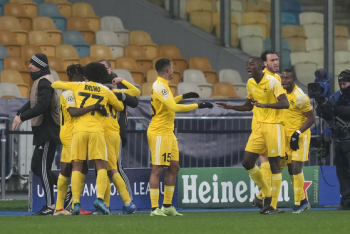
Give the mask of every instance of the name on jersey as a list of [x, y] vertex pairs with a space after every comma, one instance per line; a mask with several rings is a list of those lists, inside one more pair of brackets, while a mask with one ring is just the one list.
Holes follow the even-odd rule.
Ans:
[[100, 92], [100, 87], [88, 85], [85, 85], [85, 90], [89, 91]]

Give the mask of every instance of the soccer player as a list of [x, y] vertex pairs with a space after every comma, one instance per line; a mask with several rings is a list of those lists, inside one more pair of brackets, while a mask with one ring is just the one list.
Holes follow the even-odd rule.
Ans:
[[[155, 67], [158, 73], [158, 79], [153, 83], [151, 97], [152, 118], [147, 133], [148, 142], [150, 147], [153, 167], [150, 178], [150, 194], [152, 209], [150, 216], [181, 216], [172, 205], [172, 199], [177, 175], [180, 168], [179, 161], [179, 153], [177, 140], [173, 132], [174, 130], [174, 118], [176, 112], [186, 112], [200, 108], [213, 108], [212, 104], [207, 102], [197, 103], [199, 104], [182, 105], [177, 103], [183, 99], [194, 98], [198, 98], [199, 94], [192, 92], [174, 97], [168, 85], [169, 81], [173, 78], [173, 67], [170, 60], [163, 57], [156, 62]], [[169, 167], [168, 168], [165, 179], [163, 208], [159, 209], [159, 179], [165, 166]]]
[[[276, 52], [272, 51], [265, 51], [261, 54], [260, 58], [263, 60], [264, 68], [263, 72], [268, 74], [269, 75], [274, 77], [278, 80], [281, 81], [280, 75], [278, 74], [279, 70], [279, 58]], [[271, 187], [271, 181], [272, 173], [270, 167], [270, 166], [267, 155], [260, 155], [259, 160], [260, 158], [261, 166], [261, 171], [268, 186], [269, 187]], [[257, 207], [262, 208], [263, 204], [263, 197], [265, 197], [261, 189], [258, 194], [254, 199], [253, 202], [253, 206]], [[287, 164], [284, 155], [283, 157], [281, 156], [280, 164], [281, 172], [283, 171]], [[253, 129], [257, 122], [253, 114], [252, 127], [252, 129]], [[255, 109], [255, 106], [253, 109], [253, 113], [254, 113]], [[280, 212], [284, 212], [283, 210], [279, 210]]]
[[291, 179], [293, 185], [295, 205], [292, 212], [295, 213], [301, 213], [306, 209], [311, 208], [310, 204], [306, 198], [303, 187], [304, 185], [304, 179], [302, 171], [303, 162], [308, 161], [308, 157], [311, 133], [309, 129], [315, 121], [315, 116], [313, 112], [309, 97], [295, 84], [297, 78], [293, 68], [288, 68], [283, 71], [282, 76], [282, 86], [286, 91], [288, 100], [290, 104], [289, 109], [284, 111], [284, 116], [286, 143], [286, 149], [288, 169]]
[[[107, 113], [105, 123], [106, 123], [105, 134], [104, 132], [107, 148], [108, 159], [107, 168], [107, 172], [109, 177], [117, 189], [119, 194], [121, 198], [124, 203], [123, 209], [122, 210], [123, 214], [130, 214], [135, 213], [137, 209], [130, 196], [125, 182], [119, 172], [119, 169], [117, 163], [119, 158], [121, 142], [120, 131], [120, 127], [118, 121], [120, 112], [116, 110], [112, 106], [108, 104], [107, 107]], [[121, 83], [128, 89], [117, 89], [117, 85], [115, 85], [112, 91], [117, 96], [119, 100], [126, 104], [132, 105], [136, 107], [138, 103], [133, 104], [133, 99], [141, 94], [140, 90], [125, 80], [121, 78], [114, 78], [113, 81], [115, 84]], [[109, 180], [108, 180], [106, 192], [104, 198], [104, 204], [109, 208], [111, 186]], [[94, 214], [100, 214], [101, 211], [97, 210]]]
[[[279, 81], [275, 78], [262, 71], [262, 60], [258, 57], [250, 57], [246, 64], [248, 73], [250, 77], [247, 84], [247, 98], [245, 103], [240, 106], [232, 106], [227, 103], [217, 102], [218, 106], [225, 109], [232, 109], [238, 111], [251, 111], [253, 106], [257, 107], [254, 113], [257, 120], [257, 124], [253, 129], [246, 146], [243, 158], [242, 165], [248, 172], [250, 176], [263, 191], [265, 195], [264, 201], [264, 205], [260, 212], [262, 214], [277, 214], [277, 202], [282, 180], [282, 176], [280, 170], [280, 158], [284, 153], [285, 149], [283, 117], [283, 109], [289, 109], [289, 103], [285, 93]], [[272, 192], [266, 183], [260, 169], [254, 164], [260, 155], [268, 155], [270, 166], [272, 173]]]
[[[71, 156], [71, 145], [73, 133], [74, 122], [75, 118], [73, 117], [78, 117], [88, 113], [94, 110], [98, 110], [101, 108], [99, 104], [92, 105], [87, 107], [80, 108], [76, 108], [76, 106], [73, 91], [67, 90], [63, 91], [60, 97], [61, 115], [60, 122], [61, 120], [60, 131], [60, 138], [63, 146], [62, 150], [61, 159], [61, 170], [60, 174], [58, 178], [57, 187], [57, 195], [56, 206], [55, 211], [53, 215], [70, 215], [70, 211], [65, 210], [70, 206], [72, 201], [72, 196], [70, 187], [67, 193], [69, 179], [71, 175], [72, 171]], [[68, 66], [66, 72], [70, 82], [81, 82], [85, 80], [83, 76], [83, 67], [79, 64], [73, 64]], [[83, 164], [82, 180], [84, 181], [85, 177], [88, 171], [88, 167], [86, 163]], [[81, 209], [80, 214], [83, 215], [88, 215], [92, 213]], [[64, 201], [66, 196], [66, 191], [68, 199], [64, 205]], [[84, 186], [84, 183], [81, 184]]]
[[[83, 174], [82, 175], [83, 162], [87, 160], [87, 153], [89, 160], [94, 161], [97, 173], [96, 183], [97, 187], [97, 198], [94, 203], [95, 208], [101, 209], [104, 214], [111, 214], [104, 204], [103, 199], [105, 194], [107, 181], [107, 164], [106, 143], [104, 138], [105, 124], [105, 117], [99, 112], [94, 110], [89, 113], [77, 118], [74, 125], [72, 143], [71, 154], [73, 169], [71, 183], [74, 204], [73, 215], [79, 215], [80, 211], [80, 192]], [[101, 84], [107, 77], [107, 72], [104, 66], [99, 63], [93, 62], [86, 65], [83, 70], [83, 74], [86, 79], [86, 82], [67, 82], [57, 81], [52, 84], [52, 88], [69, 90], [73, 91], [75, 99], [76, 105], [81, 108], [92, 105], [97, 104], [104, 106], [108, 103], [114, 108], [119, 111], [123, 110], [123, 105], [109, 89]]]

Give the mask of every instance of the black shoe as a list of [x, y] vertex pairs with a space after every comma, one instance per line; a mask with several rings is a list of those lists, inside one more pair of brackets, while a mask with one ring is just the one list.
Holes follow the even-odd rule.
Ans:
[[261, 210], [263, 207], [263, 200], [258, 198], [257, 199], [256, 195], [253, 201], [253, 206], [256, 207], [260, 208]]
[[277, 209], [277, 213], [281, 214], [279, 213], [285, 213], [285, 210], [279, 209], [277, 207], [276, 211]]
[[40, 216], [49, 215], [53, 215], [54, 211], [54, 209], [50, 208], [45, 205], [41, 210], [33, 214], [35, 216]]
[[73, 200], [71, 186], [68, 187], [68, 188], [64, 202], [64, 209], [67, 210], [68, 210], [68, 209], [72, 204], [72, 198]]
[[300, 205], [303, 209], [303, 211], [311, 208], [311, 205], [306, 198], [300, 201]]
[[270, 206], [271, 205], [272, 197], [265, 197], [263, 201], [263, 207], [260, 211], [261, 214], [265, 212]]
[[271, 206], [270, 206], [262, 213], [260, 214], [270, 215], [274, 215], [279, 213], [278, 210], [279, 209], [275, 209]]

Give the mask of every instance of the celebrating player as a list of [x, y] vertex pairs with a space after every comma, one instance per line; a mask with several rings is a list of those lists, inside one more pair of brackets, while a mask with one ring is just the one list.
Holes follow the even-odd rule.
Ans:
[[[120, 149], [121, 143], [120, 130], [120, 126], [118, 122], [120, 112], [116, 110], [112, 106], [108, 104], [107, 107], [107, 113], [105, 123], [106, 123], [105, 134], [104, 132], [107, 148], [108, 159], [107, 168], [107, 172], [109, 177], [112, 181], [116, 188], [121, 198], [124, 203], [123, 209], [122, 210], [123, 214], [130, 214], [135, 213], [137, 209], [130, 196], [125, 182], [119, 172], [120, 168], [119, 170], [117, 163], [119, 159]], [[113, 86], [112, 92], [117, 96], [119, 100], [128, 105], [136, 107], [138, 103], [137, 100], [135, 105], [134, 97], [139, 96], [141, 92], [138, 88], [121, 78], [114, 78], [112, 82], [116, 84], [121, 83], [128, 89], [117, 89], [117, 85]], [[108, 180], [106, 192], [104, 198], [104, 204], [109, 208], [111, 186], [109, 180]], [[98, 214], [101, 212], [98, 210], [93, 214]], [[110, 87], [111, 84], [105, 84], [105, 85]]]
[[[217, 102], [218, 106], [225, 109], [232, 109], [238, 111], [251, 111], [253, 106], [257, 107], [254, 113], [257, 120], [257, 124], [253, 129], [246, 146], [243, 158], [242, 165], [248, 172], [250, 176], [263, 191], [265, 195], [264, 201], [264, 205], [260, 212], [262, 214], [277, 214], [277, 202], [282, 180], [282, 176], [280, 170], [280, 156], [285, 154], [284, 128], [282, 120], [283, 116], [283, 109], [289, 109], [289, 104], [286, 95], [279, 81], [275, 78], [262, 71], [262, 62], [261, 58], [255, 57], [250, 57], [246, 64], [248, 73], [250, 77], [247, 84], [247, 98], [245, 103], [240, 106], [232, 106], [227, 103]], [[260, 155], [268, 155], [270, 166], [272, 173], [272, 192], [266, 183], [260, 169], [254, 164]]]
[[[57, 187], [58, 192], [57, 193], [56, 207], [55, 211], [53, 215], [70, 215], [70, 212], [66, 210], [71, 204], [72, 200], [72, 193], [70, 189], [67, 194], [67, 199], [65, 205], [64, 202], [68, 186], [69, 179], [71, 175], [72, 171], [71, 156], [71, 144], [75, 117], [81, 116], [101, 107], [100, 104], [97, 104], [86, 107], [80, 108], [76, 108], [76, 106], [73, 91], [67, 90], [63, 91], [60, 97], [61, 113], [60, 138], [63, 146], [62, 150], [61, 159], [61, 170], [60, 174], [58, 178]], [[80, 82], [84, 81], [83, 74], [83, 67], [79, 64], [74, 64], [69, 66], [68, 66], [66, 71], [70, 82]], [[87, 163], [84, 163], [83, 166], [82, 177], [83, 182], [88, 171]], [[80, 214], [83, 215], [88, 215], [92, 213], [81, 209]], [[82, 187], [83, 189], [84, 184], [85, 183], [81, 183]]]
[[[80, 212], [80, 192], [83, 175], [83, 162], [87, 160], [87, 153], [89, 160], [94, 161], [97, 172], [96, 184], [97, 186], [97, 198], [94, 203], [95, 208], [101, 209], [104, 214], [110, 214], [109, 209], [104, 205], [103, 200], [105, 194], [107, 181], [107, 164], [106, 143], [104, 138], [105, 122], [105, 117], [106, 113], [101, 108], [96, 111], [94, 110], [89, 113], [77, 118], [74, 126], [71, 153], [72, 152], [71, 156], [73, 167], [71, 182], [74, 206], [73, 215], [78, 215]], [[104, 105], [109, 104], [119, 111], [124, 109], [123, 105], [109, 88], [100, 84], [107, 78], [107, 72], [103, 64], [93, 62], [85, 66], [83, 72], [86, 82], [68, 82], [56, 81], [51, 86], [56, 89], [64, 89], [73, 91], [77, 106], [81, 108], [96, 104]]]
[[[264, 68], [263, 72], [268, 74], [269, 75], [274, 77], [278, 80], [281, 81], [280, 75], [278, 74], [279, 70], [279, 58], [276, 52], [272, 51], [265, 51], [261, 54], [260, 58], [263, 60]], [[267, 155], [260, 155], [261, 169], [264, 178], [267, 185], [267, 186], [271, 188], [271, 179], [272, 173], [270, 167], [270, 166]], [[258, 195], [254, 198], [253, 202], [253, 206], [257, 207], [262, 208], [263, 204], [262, 200], [265, 196], [262, 191], [263, 190], [260, 190]], [[283, 170], [286, 166], [286, 162], [285, 157], [281, 157], [280, 161], [280, 165], [281, 173]], [[252, 125], [252, 129], [255, 127], [257, 122], [255, 117], [253, 116]], [[256, 108], [254, 106], [253, 110], [253, 114], [254, 113], [254, 112]], [[280, 212], [285, 212], [282, 210], [277, 210]]]
[[286, 91], [288, 100], [290, 104], [289, 109], [284, 111], [284, 117], [286, 141], [286, 149], [288, 169], [291, 179], [293, 185], [295, 205], [293, 208], [293, 213], [301, 213], [306, 209], [312, 208], [305, 196], [303, 188], [304, 184], [304, 179], [302, 171], [303, 162], [308, 161], [308, 157], [311, 133], [309, 128], [315, 121], [315, 116], [313, 112], [309, 97], [295, 84], [297, 78], [293, 69], [289, 68], [283, 71], [282, 76], [282, 86]]
[[[151, 96], [152, 119], [147, 132], [148, 141], [151, 151], [153, 165], [150, 180], [150, 194], [152, 209], [150, 216], [175, 216], [180, 215], [172, 204], [172, 199], [177, 175], [180, 168], [179, 161], [179, 153], [177, 140], [173, 132], [174, 130], [174, 118], [176, 112], [186, 112], [200, 108], [211, 108], [214, 106], [210, 103], [205, 102], [187, 105], [176, 104], [183, 99], [194, 98], [199, 98], [198, 94], [192, 92], [177, 96], [174, 98], [168, 85], [168, 83], [173, 77], [173, 67], [170, 60], [165, 58], [162, 58], [156, 62], [155, 67], [158, 73], [158, 78], [153, 84]], [[168, 168], [165, 179], [163, 208], [159, 209], [159, 180], [163, 170], [164, 166], [168, 166]]]

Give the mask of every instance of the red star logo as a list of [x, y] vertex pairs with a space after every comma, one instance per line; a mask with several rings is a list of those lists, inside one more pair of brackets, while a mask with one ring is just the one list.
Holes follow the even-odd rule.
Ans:
[[312, 182], [313, 181], [304, 181], [304, 185], [303, 188], [305, 195], [305, 196], [308, 201], [308, 198], [307, 189], [311, 186]]

